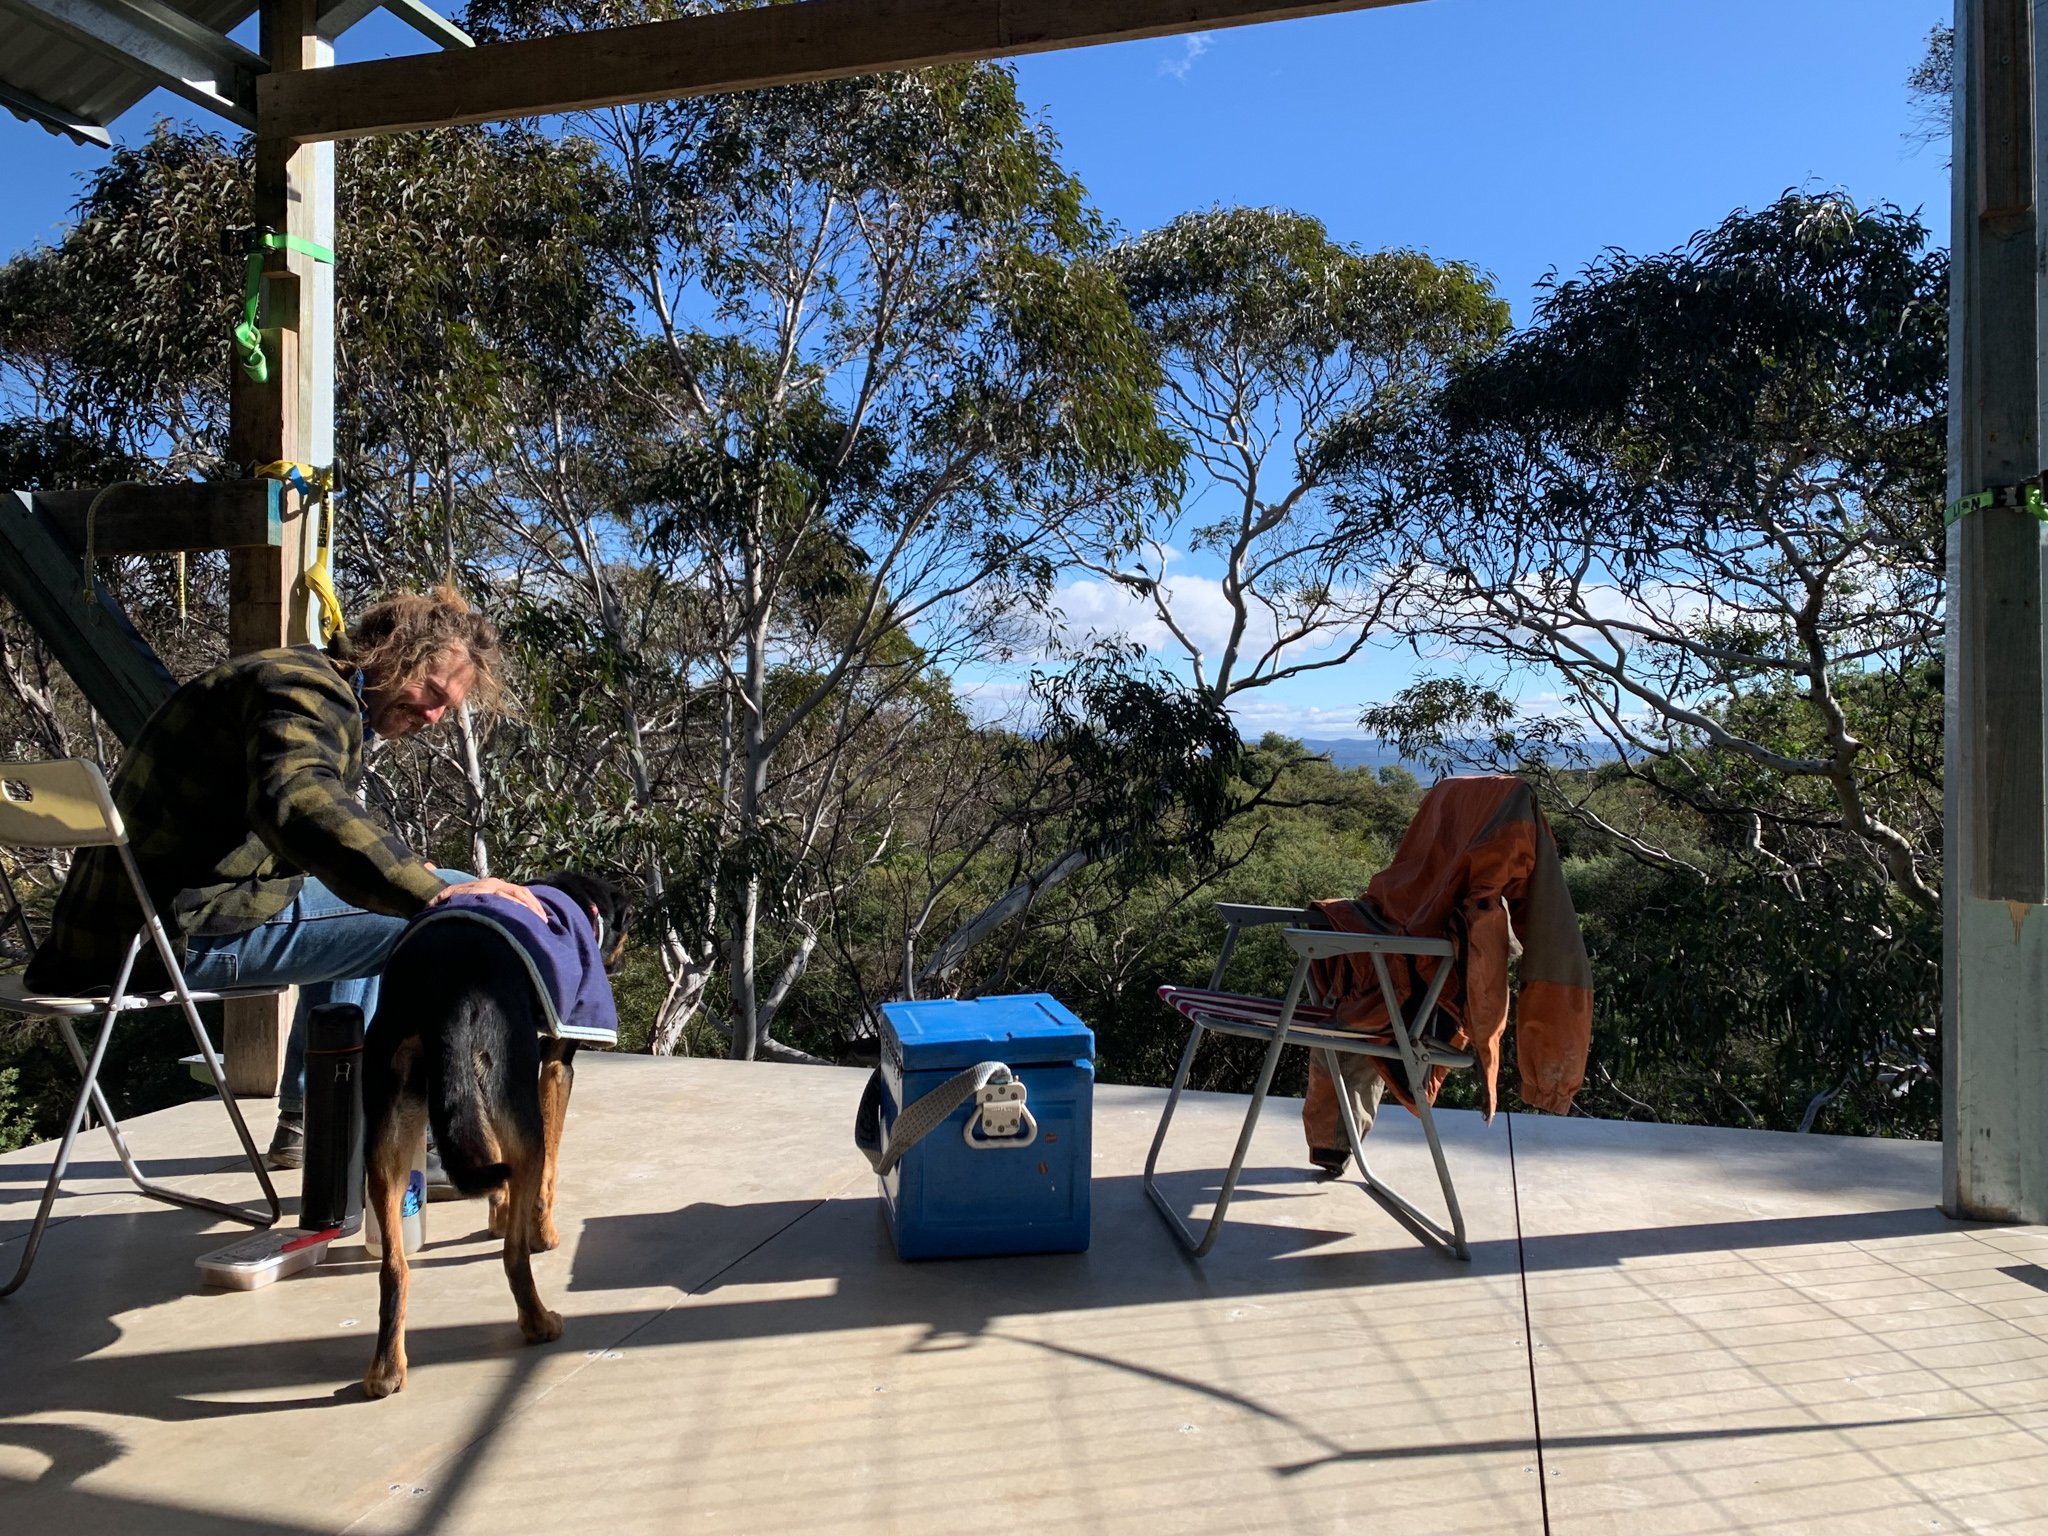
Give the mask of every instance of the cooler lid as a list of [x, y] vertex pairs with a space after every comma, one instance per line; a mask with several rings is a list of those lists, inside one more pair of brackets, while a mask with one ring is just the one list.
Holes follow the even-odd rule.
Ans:
[[885, 1051], [899, 1057], [904, 1070], [961, 1069], [988, 1060], [1000, 1060], [1012, 1066], [1070, 1062], [1093, 1058], [1093, 1034], [1078, 1017], [1048, 994], [1033, 994], [962, 1000], [946, 999], [882, 1004]]

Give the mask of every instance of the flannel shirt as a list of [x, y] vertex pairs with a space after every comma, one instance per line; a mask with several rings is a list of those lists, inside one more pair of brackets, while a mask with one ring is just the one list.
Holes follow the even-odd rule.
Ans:
[[[111, 788], [146, 888], [178, 947], [191, 936], [247, 933], [285, 909], [310, 875], [356, 906], [396, 917], [412, 917], [443, 889], [442, 881], [355, 799], [364, 771], [364, 723], [352, 682], [324, 652], [309, 646], [246, 653], [182, 685], [148, 720], [124, 756]], [[29, 967], [27, 984], [41, 991], [71, 991], [110, 985], [142, 916], [116, 849], [80, 850], [54, 908], [51, 932]], [[137, 965], [136, 988], [167, 984], [147, 942]]]

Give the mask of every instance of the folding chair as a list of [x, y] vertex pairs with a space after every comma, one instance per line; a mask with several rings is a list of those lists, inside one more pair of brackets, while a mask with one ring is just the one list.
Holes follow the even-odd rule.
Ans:
[[[106, 784], [95, 764], [79, 760], [0, 764], [0, 845], [46, 849], [115, 848], [134, 890], [145, 920], [128, 946], [112, 988], [104, 994], [61, 996], [30, 992], [20, 971], [0, 976], [0, 1010], [53, 1018], [83, 1080], [14, 1277], [0, 1291], [3, 1298], [22, 1286], [31, 1269], [88, 1108], [100, 1118], [129, 1177], [144, 1196], [258, 1227], [272, 1226], [282, 1213], [280, 1203], [195, 1006], [230, 997], [271, 995], [287, 989], [275, 986], [194, 993], [186, 984], [179, 962], [148, 894]], [[181, 1007], [268, 1205], [268, 1214], [167, 1188], [148, 1179], [134, 1158], [97, 1081], [118, 1014], [172, 1004]], [[152, 943], [172, 985], [170, 991], [130, 994], [126, 989], [145, 938]], [[0, 882], [7, 892], [13, 926], [32, 953], [33, 943], [19, 897], [10, 879]], [[98, 1015], [102, 1022], [90, 1054], [82, 1048], [72, 1020]]]
[[[1283, 1047], [1296, 1044], [1319, 1052], [1338, 1087], [1337, 1098], [1352, 1156], [1357, 1160], [1366, 1192], [1421, 1240], [1459, 1259], [1470, 1259], [1464, 1221], [1433, 1118], [1426, 1087], [1433, 1067], [1470, 1068], [1473, 1058], [1432, 1038], [1429, 1028], [1452, 964], [1442, 963], [1414, 1010], [1405, 1017], [1386, 962], [1390, 954], [1453, 961], [1457, 952], [1450, 940], [1346, 933], [1303, 927], [1312, 914], [1300, 909], [1219, 903], [1217, 908], [1228, 928], [1207, 988], [1161, 986], [1159, 996], [1192, 1024], [1144, 1170], [1144, 1188], [1183, 1244], [1197, 1257], [1206, 1254], [1219, 1236]], [[1235, 1150], [1205, 1230], [1198, 1236], [1156, 1185], [1155, 1169], [1172, 1119], [1205, 1032], [1269, 1041]], [[1444, 1228], [1383, 1182], [1372, 1170], [1338, 1061], [1344, 1054], [1400, 1061], [1430, 1148], [1451, 1224]], [[1315, 960], [1369, 953], [1390, 1024], [1385, 1034], [1365, 1034], [1337, 1027], [1329, 998], [1307, 999], [1310, 966]], [[1223, 991], [1222, 980], [1242, 929], [1287, 923], [1283, 937], [1297, 957], [1285, 998], [1277, 999]]]

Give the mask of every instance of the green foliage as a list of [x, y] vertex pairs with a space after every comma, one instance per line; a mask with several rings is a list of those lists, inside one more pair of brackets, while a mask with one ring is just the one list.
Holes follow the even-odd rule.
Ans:
[[[43, 1020], [24, 1020], [0, 1014], [0, 1150], [59, 1137], [80, 1089], [78, 1073], [54, 1026]], [[197, 1098], [206, 1092], [178, 1061], [195, 1050], [183, 1015], [173, 1008], [124, 1015], [116, 1040], [110, 1042], [99, 1082], [118, 1116], [139, 1115]], [[219, 1041], [218, 1007], [209, 1007], [201, 1013]], [[84, 1028], [80, 1037], [90, 1051], [92, 1031]]]
[[142, 478], [149, 472], [147, 461], [126, 452], [68, 418], [47, 420], [19, 419], [0, 421], [0, 487], [37, 490], [60, 489]]
[[[1464, 371], [1445, 392], [1444, 415], [1454, 449], [1445, 467], [1456, 495], [1493, 511], [1525, 504], [1519, 517], [1562, 529], [1622, 517], [1638, 530], [1703, 521], [1721, 528], [1745, 527], [1773, 460], [1826, 461], [1850, 481], [1860, 510], [1915, 543], [1927, 566], [1941, 493], [1946, 372], [1947, 263], [1945, 253], [1925, 253], [1926, 231], [1915, 216], [1887, 206], [1861, 209], [1842, 198], [1788, 194], [1762, 211], [1736, 213], [1677, 252], [1645, 257], [1612, 253], [1575, 278], [1554, 282], [1537, 306], [1536, 323], [1505, 348]], [[1506, 477], [1533, 459], [1549, 468], [1533, 482]]]
[[0, 1153], [12, 1151], [34, 1140], [34, 1122], [19, 1094], [19, 1069], [14, 1067], [0, 1068]]
[[1386, 373], [1420, 385], [1442, 361], [1498, 342], [1508, 331], [1508, 310], [1470, 266], [1399, 250], [1366, 253], [1332, 242], [1320, 220], [1281, 209], [1221, 208], [1182, 216], [1118, 251], [1114, 264], [1133, 310], [1159, 352], [1190, 368], [1215, 374], [1240, 371], [1276, 380], [1306, 379], [1353, 355]]
[[[1427, 677], [1366, 715], [1373, 728], [1437, 760], [1543, 773], [1613, 757], [1780, 873], [1840, 860], [1875, 869], [1922, 909], [1939, 904], [1939, 654], [1943, 630], [1947, 263], [1916, 218], [1891, 207], [1859, 208], [1845, 198], [1789, 194], [1762, 211], [1737, 213], [1673, 253], [1608, 256], [1545, 294], [1534, 326], [1457, 371], [1411, 447], [1407, 496], [1358, 497], [1357, 515], [1387, 532], [1381, 558], [1415, 572], [1402, 606], [1412, 635], [1492, 661], [1495, 676]], [[1562, 704], [1533, 719], [1513, 702], [1526, 678], [1563, 693]]]
[[1207, 857], [1217, 833], [1235, 808], [1230, 780], [1240, 751], [1237, 730], [1213, 696], [1183, 687], [1163, 674], [1133, 671], [1136, 652], [1112, 646], [1061, 673], [1040, 680], [1039, 693], [1044, 709], [1039, 745], [1059, 760], [1073, 788], [1065, 813], [1068, 841], [1098, 856], [1114, 850], [1127, 861], [1150, 862], [1165, 852]]
[[376, 473], [374, 460], [400, 446], [436, 451], [451, 440], [468, 454], [501, 442], [535, 394], [569, 390], [582, 372], [610, 361], [629, 341], [618, 304], [597, 273], [617, 194], [610, 172], [586, 142], [551, 138], [523, 129], [452, 128], [352, 141], [338, 148], [336, 224], [340, 292], [339, 359], [353, 481]]
[[1713, 882], [1612, 854], [1573, 862], [1568, 871], [1595, 967], [1597, 1069], [1583, 1101], [1589, 1112], [1611, 1116], [1859, 1134], [1939, 1136], [1940, 1111], [1934, 1058], [1940, 1011], [1939, 919], [1899, 899], [1871, 871], [1836, 862], [1806, 871], [1796, 884], [1732, 862]]
[[1907, 77], [1906, 84], [1915, 123], [1906, 136], [1914, 145], [1947, 144], [1953, 135], [1955, 30], [1952, 24], [1938, 24], [1929, 30], [1925, 43], [1926, 52]]

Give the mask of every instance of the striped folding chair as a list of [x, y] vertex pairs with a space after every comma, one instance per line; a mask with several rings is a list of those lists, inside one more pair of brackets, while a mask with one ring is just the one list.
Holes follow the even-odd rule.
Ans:
[[[1473, 1058], [1434, 1039], [1430, 1029], [1441, 990], [1454, 967], [1441, 962], [1424, 996], [1405, 1014], [1386, 961], [1389, 956], [1430, 957], [1449, 963], [1457, 953], [1451, 940], [1344, 933], [1305, 926], [1314, 916], [1303, 909], [1219, 903], [1217, 909], [1227, 925], [1225, 939], [1207, 987], [1161, 986], [1159, 997], [1190, 1023], [1190, 1033], [1144, 1168], [1144, 1188], [1185, 1247], [1198, 1258], [1214, 1246], [1237, 1183], [1282, 1050], [1291, 1044], [1320, 1052], [1333, 1079], [1349, 1146], [1361, 1172], [1364, 1191], [1421, 1240], [1459, 1259], [1470, 1259], [1464, 1221], [1431, 1110], [1427, 1086], [1433, 1068], [1470, 1068]], [[1206, 1227], [1198, 1235], [1156, 1184], [1156, 1165], [1201, 1040], [1207, 1032], [1268, 1042], [1239, 1137]], [[1348, 1092], [1344, 1090], [1339, 1058], [1348, 1054], [1400, 1062], [1437, 1171], [1450, 1225], [1441, 1225], [1385, 1183], [1372, 1170]], [[1317, 959], [1369, 954], [1390, 1021], [1384, 1034], [1364, 1034], [1337, 1026], [1331, 999], [1309, 997], [1309, 970]], [[1223, 979], [1241, 930], [1285, 923], [1284, 939], [1297, 958], [1285, 997], [1275, 998], [1224, 991]]]
[[[64, 996], [30, 992], [21, 971], [0, 975], [0, 1010], [53, 1019], [83, 1079], [15, 1274], [0, 1290], [1, 1298], [20, 1288], [33, 1266], [59, 1188], [89, 1110], [100, 1119], [129, 1178], [144, 1196], [257, 1227], [271, 1226], [282, 1209], [262, 1159], [227, 1084], [221, 1062], [198, 1014], [197, 1005], [231, 996], [261, 996], [287, 990], [278, 986], [196, 992], [187, 987], [177, 956], [149, 896], [104, 779], [95, 765], [83, 759], [0, 764], [0, 845], [48, 850], [111, 847], [117, 851], [141, 907], [144, 923], [130, 942], [114, 983], [106, 993]], [[268, 1206], [267, 1213], [171, 1189], [148, 1178], [136, 1161], [97, 1081], [119, 1015], [171, 1004], [181, 1008]], [[168, 991], [130, 993], [129, 979], [145, 942], [151, 943], [172, 985]], [[13, 927], [30, 953], [34, 945], [11, 876], [0, 883], [7, 891]], [[73, 1021], [97, 1016], [100, 1024], [90, 1052], [82, 1046]]]

